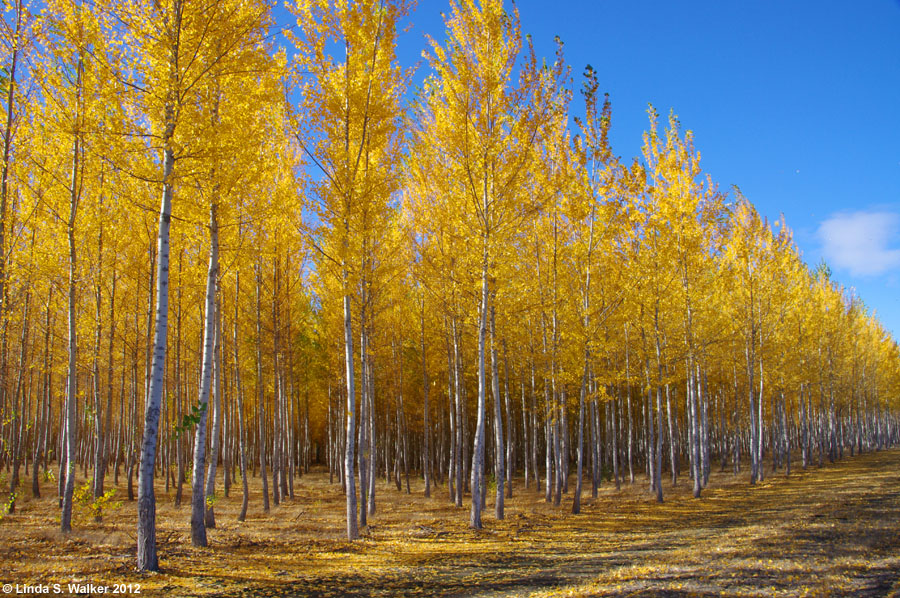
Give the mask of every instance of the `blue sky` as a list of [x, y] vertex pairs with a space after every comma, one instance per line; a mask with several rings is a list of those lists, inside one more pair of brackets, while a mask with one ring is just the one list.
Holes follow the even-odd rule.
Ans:
[[[776, 221], [783, 214], [807, 263], [814, 264], [825, 258], [836, 280], [855, 290], [895, 336], [900, 339], [900, 0], [818, 0], [682, 0], [518, 0], [522, 32], [531, 34], [539, 55], [552, 57], [556, 34], [564, 41], [566, 57], [577, 78], [588, 63], [596, 69], [602, 91], [609, 92], [614, 110], [610, 136], [614, 152], [627, 160], [639, 154], [650, 101], [662, 116], [674, 109], [685, 129], [693, 130], [703, 169], [726, 191], [736, 184], [764, 216]], [[442, 13], [450, 10], [445, 0], [420, 0], [409, 31], [401, 37], [399, 52], [404, 65], [416, 63], [425, 44], [424, 33], [444, 40]]]
[[[894, 334], [900, 339], [900, 4], [897, 0], [821, 1], [730, 0], [684, 1], [519, 1], [522, 30], [531, 33], [542, 54], [550, 54], [554, 34], [564, 39], [567, 58], [577, 74], [589, 62], [598, 72], [601, 88], [609, 92], [614, 106], [611, 139], [615, 153], [627, 158], [640, 153], [641, 135], [647, 126], [647, 101], [663, 115], [673, 108], [685, 128], [693, 130], [702, 166], [724, 190], [736, 184], [764, 216], [776, 221], [783, 212], [807, 263], [815, 264], [825, 258], [838, 282], [853, 288]], [[439, 2], [423, 2], [419, 13], [435, 12]]]

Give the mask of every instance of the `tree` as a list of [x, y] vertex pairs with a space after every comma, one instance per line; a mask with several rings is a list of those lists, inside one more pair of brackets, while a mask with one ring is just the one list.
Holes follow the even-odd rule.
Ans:
[[[610, 308], [619, 301], [607, 305], [605, 300], [601, 302], [601, 311], [593, 317], [598, 308], [593, 305], [591, 283], [597, 249], [608, 255], [614, 255], [619, 225], [620, 198], [614, 197], [617, 192], [618, 165], [609, 146], [608, 133], [611, 122], [611, 107], [607, 95], [599, 113], [597, 109], [599, 85], [595, 71], [589, 66], [585, 70], [582, 91], [585, 104], [585, 119], [575, 119], [580, 131], [573, 145], [575, 175], [576, 181], [566, 203], [567, 221], [573, 239], [571, 276], [578, 281], [577, 286], [569, 296], [580, 297], [580, 304], [575, 308], [581, 328], [580, 342], [583, 358], [579, 396], [576, 487], [572, 510], [576, 514], [580, 512], [584, 450], [585, 401], [590, 398], [589, 380], [591, 375], [592, 346], [598, 336], [597, 324], [609, 316]], [[612, 278], [612, 271], [604, 273]], [[600, 472], [595, 470], [594, 477]]]
[[[679, 349], [685, 366], [689, 452], [694, 483], [693, 494], [699, 498], [704, 477], [706, 446], [703, 440], [701, 412], [705, 412], [705, 398], [702, 392], [703, 345], [704, 335], [698, 333], [698, 323], [702, 323], [707, 311], [713, 268], [710, 256], [715, 255], [714, 234], [723, 213], [722, 198], [708, 178], [704, 181], [700, 179], [699, 154], [694, 150], [692, 133], [688, 130], [682, 139], [680, 124], [674, 114], [670, 116], [664, 145], [657, 136], [655, 114], [651, 111], [651, 129], [646, 138], [644, 154], [648, 165], [653, 203], [651, 208], [658, 226], [670, 227], [671, 233], [667, 235], [654, 234], [654, 239], [660, 241], [658, 258], [666, 260], [664, 268], [673, 267], [677, 277], [677, 310], [681, 312], [681, 336]], [[668, 432], [673, 483], [676, 477], [672, 418], [667, 387]], [[658, 360], [660, 356], [660, 328], [655, 326]], [[660, 374], [657, 383], [663, 382]], [[662, 458], [658, 455], [657, 467]]]
[[205, 141], [201, 132], [210, 121], [196, 112], [188, 98], [212, 76], [213, 66], [219, 66], [221, 72], [242, 71], [240, 49], [261, 44], [269, 19], [269, 7], [262, 3], [232, 3], [228, 0], [219, 0], [212, 6], [201, 6], [176, 0], [150, 5], [138, 5], [113, 0], [99, 8], [109, 17], [109, 32], [125, 49], [125, 65], [112, 71], [138, 92], [136, 109], [151, 123], [151, 131], [143, 134], [154, 137], [162, 151], [161, 171], [149, 168], [146, 177], [162, 186], [155, 257], [156, 263], [152, 349], [152, 361], [149, 368], [139, 475], [138, 506], [139, 523], [137, 560], [139, 570], [155, 570], [159, 569], [155, 533], [155, 494], [153, 484], [160, 419], [160, 406], [164, 386], [168, 326], [170, 231], [174, 191], [179, 181], [176, 165], [179, 159], [186, 158]]
[[[295, 122], [295, 136], [308, 157], [317, 165], [324, 179], [313, 184], [318, 215], [325, 228], [321, 245], [316, 246], [339, 277], [341, 288], [347, 414], [345, 456], [348, 540], [358, 539], [356, 489], [353, 477], [356, 427], [356, 375], [351, 305], [355, 288], [359, 287], [360, 321], [360, 391], [359, 468], [362, 503], [359, 513], [365, 524], [371, 457], [367, 434], [371, 434], [367, 366], [367, 294], [371, 280], [370, 243], [382, 230], [379, 219], [397, 182], [394, 170], [398, 153], [399, 99], [403, 92], [403, 75], [397, 65], [395, 50], [398, 21], [409, 11], [404, 0], [367, 0], [359, 3], [342, 0], [298, 0], [291, 8], [297, 19], [300, 33], [292, 39], [299, 51], [295, 74], [300, 88], [303, 119]], [[331, 55], [332, 43], [344, 50], [343, 60]]]
[[[522, 45], [517, 10], [507, 14], [501, 0], [487, 0], [478, 6], [473, 0], [451, 1], [451, 13], [445, 19], [448, 37], [445, 48], [433, 41], [429, 61], [436, 75], [427, 84], [427, 120], [423, 127], [432, 144], [440, 144], [443, 154], [450, 162], [446, 176], [461, 175], [460, 197], [453, 200], [453, 212], [445, 215], [478, 242], [471, 259], [480, 272], [477, 335], [478, 383], [477, 421], [472, 459], [472, 502], [470, 526], [480, 530], [484, 486], [485, 414], [486, 386], [485, 357], [491, 292], [498, 250], [507, 233], [535, 210], [518, 195], [527, 167], [534, 156], [534, 143], [541, 131], [561, 109], [558, 85], [566, 70], [559, 54], [552, 68], [539, 69], [531, 47], [520, 70], [518, 85], [513, 85]], [[503, 518], [503, 465], [501, 457], [497, 467], [497, 517]], [[502, 446], [502, 422], [495, 404], [497, 443]]]

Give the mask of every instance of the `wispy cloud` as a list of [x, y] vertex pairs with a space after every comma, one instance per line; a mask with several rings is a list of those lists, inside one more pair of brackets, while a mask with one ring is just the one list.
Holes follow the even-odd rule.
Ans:
[[828, 264], [833, 268], [847, 270], [852, 276], [877, 276], [900, 267], [900, 249], [895, 248], [900, 242], [900, 214], [883, 211], [860, 211], [849, 213], [837, 213], [822, 222], [817, 231], [817, 235], [822, 244], [822, 254]]

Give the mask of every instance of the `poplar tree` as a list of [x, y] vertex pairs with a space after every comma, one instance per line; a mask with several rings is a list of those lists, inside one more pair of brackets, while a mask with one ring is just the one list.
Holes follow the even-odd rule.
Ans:
[[[340, 279], [342, 310], [346, 396], [345, 457], [348, 540], [358, 539], [356, 483], [353, 474], [356, 458], [357, 413], [360, 421], [359, 435], [360, 517], [365, 524], [370, 501], [374, 454], [371, 450], [373, 408], [370, 402], [367, 313], [372, 275], [371, 253], [374, 241], [384, 232], [383, 216], [389, 196], [397, 186], [399, 100], [403, 93], [404, 77], [395, 55], [398, 22], [409, 10], [404, 0], [367, 0], [355, 3], [344, 0], [299, 0], [290, 7], [297, 19], [299, 33], [291, 37], [300, 54], [295, 69], [301, 107], [294, 125], [294, 135], [308, 157], [318, 168], [322, 178], [312, 184], [317, 214], [324, 226], [317, 249]], [[356, 405], [357, 376], [351, 309], [353, 300], [358, 299], [360, 340], [360, 405]], [[342, 50], [343, 56], [332, 56], [333, 47]]]
[[[507, 13], [501, 0], [487, 0], [479, 4], [473, 0], [451, 1], [451, 11], [445, 18], [448, 38], [444, 46], [432, 40], [428, 58], [435, 75], [427, 84], [428, 119], [424, 126], [432, 143], [441, 146], [450, 168], [437, 176], [461, 176], [460, 197], [453, 200], [453, 211], [447, 215], [476, 242], [470, 260], [480, 274], [478, 284], [477, 355], [478, 387], [477, 418], [471, 468], [472, 505], [469, 525], [476, 529], [482, 528], [481, 513], [485, 489], [484, 478], [486, 374], [485, 367], [487, 333], [498, 250], [512, 228], [535, 209], [519, 194], [529, 162], [534, 158], [534, 143], [540, 132], [560, 109], [559, 94], [565, 67], [559, 55], [551, 68], [540, 69], [530, 45], [526, 55], [521, 57], [522, 43], [517, 9]], [[502, 519], [504, 471], [502, 461], [497, 466], [497, 516]], [[502, 422], [498, 417], [495, 423], [498, 439], [502, 438]]]

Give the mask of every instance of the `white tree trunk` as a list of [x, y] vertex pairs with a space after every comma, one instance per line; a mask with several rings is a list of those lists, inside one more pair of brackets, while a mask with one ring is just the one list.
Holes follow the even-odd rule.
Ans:
[[483, 493], [484, 454], [486, 381], [485, 374], [485, 350], [487, 327], [488, 295], [488, 261], [487, 238], [484, 238], [481, 280], [481, 301], [479, 317], [478, 346], [478, 395], [477, 420], [472, 459], [471, 489], [472, 503], [470, 515], [470, 527], [474, 529], [482, 529], [481, 517]]
[[241, 510], [238, 517], [238, 521], [245, 521], [249, 500], [249, 495], [247, 469], [248, 470], [245, 426], [244, 422], [243, 391], [239, 354], [238, 331], [238, 303], [240, 296], [239, 274], [235, 279], [235, 298], [234, 339], [233, 350], [235, 369], [235, 390], [237, 397], [238, 427], [239, 439], [240, 464], [242, 483], [242, 499]]
[[[222, 342], [220, 305], [218, 297], [218, 246], [217, 223], [211, 223], [211, 239], [216, 256], [216, 284], [214, 288], [214, 314], [213, 325], [215, 329], [213, 352], [213, 366], [211, 388], [213, 399], [213, 427], [211, 433], [212, 442], [211, 453], [207, 467], [205, 497], [215, 497], [215, 480], [217, 469], [217, 462], [221, 447], [221, 432], [224, 412], [222, 407], [221, 390], [221, 346]], [[207, 503], [205, 511], [205, 524], [207, 528], [216, 528], [214, 506]], [[229, 474], [226, 470], [226, 479]]]
[[355, 402], [353, 340], [351, 322], [350, 297], [347, 293], [346, 282], [348, 274], [345, 269], [344, 275], [345, 285], [345, 293], [343, 301], [346, 377], [347, 389], [347, 408], [345, 464], [347, 529], [348, 540], [358, 539], [359, 535], [357, 521], [357, 501], [354, 474], [354, 448], [356, 421], [355, 414]]
[[[142, 571], [155, 571], [159, 568], [156, 548], [155, 497], [153, 484], [161, 399], [165, 383], [166, 345], [168, 318], [169, 262], [170, 245], [169, 238], [173, 189], [172, 175], [175, 159], [170, 143], [171, 131], [166, 136], [166, 148], [164, 154], [164, 178], [157, 245], [156, 308], [154, 327], [153, 354], [150, 371], [150, 381], [145, 410], [138, 484], [138, 522], [137, 553], [138, 569]], [[173, 116], [169, 115], [167, 119], [169, 128], [174, 129]], [[166, 112], [172, 112], [172, 108], [168, 107]]]
[[196, 546], [207, 546], [205, 517], [206, 497], [203, 485], [203, 475], [206, 453], [206, 430], [210, 412], [208, 408], [212, 379], [212, 374], [216, 340], [216, 303], [215, 299], [218, 264], [218, 256], [216, 226], [216, 207], [213, 203], [210, 213], [210, 229], [211, 245], [206, 288], [205, 305], [204, 340], [198, 401], [201, 413], [200, 420], [197, 425], [195, 434], [192, 479], [192, 501], [191, 528], [192, 544]]
[[495, 308], [492, 300], [490, 310], [491, 359], [492, 379], [492, 392], [494, 401], [495, 460], [496, 492], [495, 512], [498, 520], [504, 520], [504, 505], [505, 462], [503, 430], [503, 424], [500, 395], [498, 357], [496, 347], [495, 312]]
[[79, 126], [80, 120], [80, 105], [82, 98], [82, 82], [83, 62], [80, 56], [77, 64], [75, 130], [73, 145], [72, 170], [70, 196], [70, 212], [67, 227], [67, 235], [69, 247], [68, 330], [68, 376], [65, 423], [66, 433], [66, 457], [67, 461], [61, 520], [61, 532], [66, 533], [71, 532], [71, 524], [74, 488], [76, 440], [77, 370], [77, 347], [75, 309], [76, 268], [75, 223], [80, 194], [79, 177], [81, 167], [80, 158], [81, 151]]
[[425, 305], [424, 288], [423, 293], [421, 311], [421, 352], [423, 379], [423, 476], [425, 485], [424, 496], [430, 498], [431, 482], [430, 425], [428, 375], [425, 348]]

